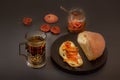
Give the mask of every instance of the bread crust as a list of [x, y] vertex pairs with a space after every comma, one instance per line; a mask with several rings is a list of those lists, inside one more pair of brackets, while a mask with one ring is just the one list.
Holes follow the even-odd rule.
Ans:
[[83, 32], [78, 34], [78, 36], [77, 40], [79, 44], [84, 52], [89, 61], [95, 60], [101, 56], [102, 55], [105, 48], [105, 41], [103, 36], [99, 33], [89, 31], [85, 31]]
[[[69, 42], [71, 45], [71, 47], [75, 48], [73, 49], [77, 48], [73, 42], [72, 41], [66, 41], [64, 42], [63, 42], [59, 48], [59, 54], [63, 59], [63, 61], [67, 63], [69, 66], [74, 67], [81, 67], [79, 66], [83, 65], [83, 61], [79, 53], [79, 51], [77, 51], [77, 53], [75, 57], [77, 58], [77, 61], [71, 60], [68, 56], [69, 52], [67, 52], [67, 50], [63, 48], [67, 42]], [[68, 47], [68, 49], [69, 49], [69, 48]], [[74, 56], [74, 55], [73, 54], [73, 56]]]

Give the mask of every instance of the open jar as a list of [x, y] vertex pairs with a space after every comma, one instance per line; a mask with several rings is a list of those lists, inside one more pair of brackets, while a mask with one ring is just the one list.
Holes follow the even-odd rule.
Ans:
[[85, 22], [86, 24], [85, 20], [86, 20], [84, 11], [81, 9], [75, 8], [77, 9], [72, 9], [69, 11], [68, 18], [68, 30], [71, 32], [75, 32], [76, 33], [84, 31], [85, 27]]

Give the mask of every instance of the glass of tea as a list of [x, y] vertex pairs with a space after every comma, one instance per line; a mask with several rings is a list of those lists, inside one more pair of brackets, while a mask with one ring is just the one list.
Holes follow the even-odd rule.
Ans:
[[[33, 31], [26, 33], [25, 36], [26, 42], [20, 43], [19, 44], [19, 55], [25, 56], [25, 57], [27, 61], [27, 65], [30, 67], [35, 68], [39, 68], [43, 67], [46, 63], [46, 55], [45, 57], [46, 53], [45, 55], [46, 51], [45, 49], [46, 47], [46, 34], [44, 32], [38, 31], [34, 31], [32, 32]], [[26, 53], [21, 53], [24, 51]], [[24, 46], [24, 50], [23, 48]]]
[[71, 9], [68, 14], [68, 30], [71, 32], [75, 32], [75, 33], [79, 32], [84, 31], [85, 27], [85, 18], [86, 20], [85, 14], [83, 10], [78, 8], [73, 8], [75, 9]]

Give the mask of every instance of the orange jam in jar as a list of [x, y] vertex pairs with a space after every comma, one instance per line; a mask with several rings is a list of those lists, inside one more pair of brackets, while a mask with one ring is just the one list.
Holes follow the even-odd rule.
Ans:
[[71, 9], [68, 16], [68, 30], [71, 32], [75, 32], [75, 33], [79, 32], [84, 31], [85, 27], [85, 18], [86, 20], [85, 15], [82, 9]]

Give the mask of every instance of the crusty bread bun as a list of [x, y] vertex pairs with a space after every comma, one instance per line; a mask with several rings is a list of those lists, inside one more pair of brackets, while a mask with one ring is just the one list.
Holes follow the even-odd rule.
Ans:
[[105, 48], [105, 41], [103, 36], [99, 33], [89, 31], [86, 31], [79, 33], [77, 39], [78, 42], [82, 49], [89, 61], [95, 60], [101, 56], [102, 55]]
[[69, 66], [74, 67], [80, 67], [83, 63], [83, 61], [79, 53], [78, 49], [72, 41], [66, 41], [64, 42], [63, 42], [59, 48], [59, 54], [63, 59], [63, 61], [67, 63]]

